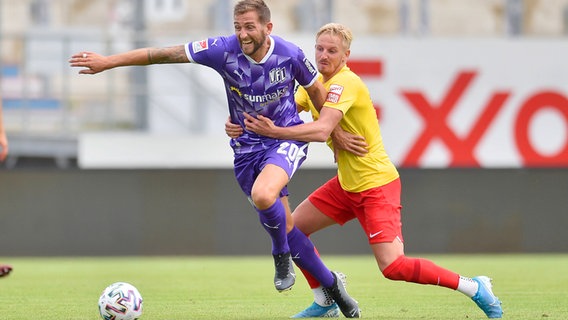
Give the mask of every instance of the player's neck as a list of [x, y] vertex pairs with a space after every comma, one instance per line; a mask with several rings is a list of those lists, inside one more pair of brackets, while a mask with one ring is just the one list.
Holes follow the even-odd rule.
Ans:
[[341, 71], [346, 64], [342, 64], [336, 69], [332, 72], [325, 74], [322, 73], [322, 77], [323, 83], [325, 83], [332, 79], [333, 77]]

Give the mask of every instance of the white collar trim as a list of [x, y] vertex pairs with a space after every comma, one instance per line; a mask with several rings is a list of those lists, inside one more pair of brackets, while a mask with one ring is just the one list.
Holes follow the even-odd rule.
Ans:
[[257, 64], [262, 64], [268, 60], [268, 59], [272, 54], [274, 50], [275, 44], [275, 40], [269, 35], [270, 42], [270, 46], [266, 54], [261, 60], [260, 62], [257, 62], [249, 56], [245, 54], [246, 58], [252, 63]]

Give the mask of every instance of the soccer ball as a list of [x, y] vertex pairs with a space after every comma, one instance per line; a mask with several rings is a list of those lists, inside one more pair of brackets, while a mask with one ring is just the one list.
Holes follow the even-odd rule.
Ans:
[[130, 284], [125, 282], [116, 282], [105, 288], [100, 297], [98, 302], [99, 310], [101, 317], [106, 320], [133, 320], [137, 319], [142, 315], [143, 307], [143, 299], [137, 288]]

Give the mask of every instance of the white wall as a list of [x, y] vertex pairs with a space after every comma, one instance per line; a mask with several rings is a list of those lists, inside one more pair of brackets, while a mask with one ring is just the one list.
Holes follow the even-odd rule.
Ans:
[[[568, 42], [559, 40], [503, 39], [442, 39], [384, 38], [356, 38], [352, 46], [351, 60], [372, 60], [382, 63], [382, 72], [364, 77], [375, 103], [381, 107], [381, 127], [387, 149], [396, 165], [410, 167], [513, 167], [568, 166]], [[190, 65], [183, 68], [193, 72], [207, 91], [176, 78], [169, 82], [154, 80], [152, 94], [153, 106], [168, 105], [167, 109], [151, 106], [151, 134], [188, 136], [187, 127], [179, 125], [180, 118], [171, 115], [187, 115], [187, 121], [202, 121], [202, 133], [196, 138], [185, 138], [202, 141], [208, 135], [208, 146], [215, 146], [225, 139], [223, 128], [227, 115], [223, 90], [218, 76], [203, 67]], [[190, 155], [179, 156], [179, 166], [206, 166], [218, 159], [217, 151], [197, 158], [192, 150]], [[299, 36], [288, 38], [303, 47], [308, 57], [313, 57], [313, 36]], [[91, 134], [89, 140], [82, 140], [84, 148], [80, 156], [82, 163], [96, 165], [97, 161], [81, 158], [100, 153], [88, 151], [91, 146], [98, 149]], [[332, 166], [330, 152], [312, 152], [310, 159], [321, 165]], [[153, 79], [167, 79], [168, 73], [158, 67], [152, 69]], [[162, 156], [155, 166], [168, 166]], [[121, 139], [106, 139], [108, 143], [118, 143]], [[140, 160], [136, 157], [129, 160], [135, 166]], [[326, 149], [314, 144], [312, 150]], [[189, 152], [182, 147], [175, 152]], [[204, 153], [217, 148], [203, 148]], [[187, 110], [201, 110], [198, 114]]]

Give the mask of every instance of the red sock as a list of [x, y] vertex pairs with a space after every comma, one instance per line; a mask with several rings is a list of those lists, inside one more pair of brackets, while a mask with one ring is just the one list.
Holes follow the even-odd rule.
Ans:
[[416, 283], [423, 284], [438, 285], [456, 290], [459, 282], [459, 275], [453, 272], [438, 266], [429, 260], [417, 258], [409, 258], [403, 255], [398, 258], [393, 262], [383, 271], [383, 275], [390, 280], [399, 280]]
[[303, 269], [300, 268], [310, 287], [312, 289], [316, 288], [320, 286], [320, 283], [308, 272]]

